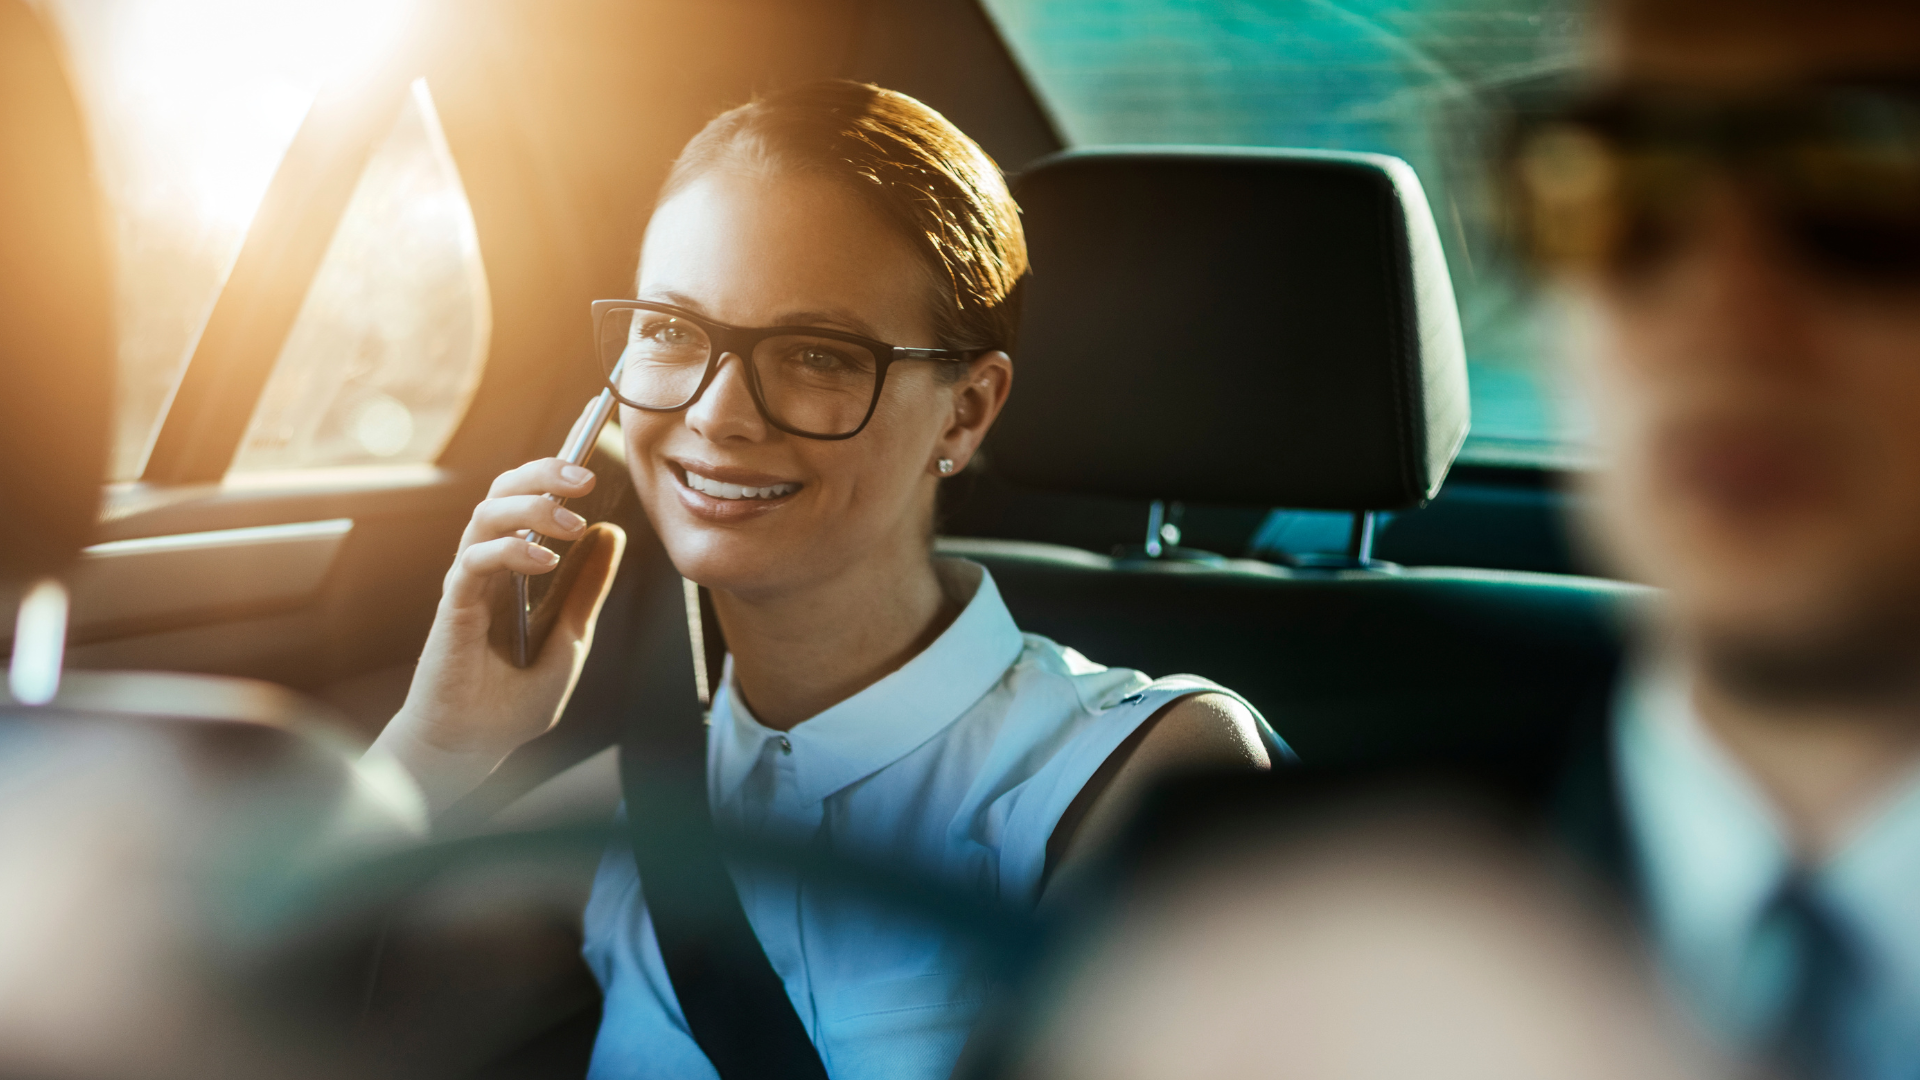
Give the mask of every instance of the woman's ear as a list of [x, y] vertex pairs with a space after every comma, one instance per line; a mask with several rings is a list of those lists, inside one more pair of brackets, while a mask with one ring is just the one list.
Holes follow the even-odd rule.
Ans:
[[1008, 353], [996, 350], [982, 355], [970, 362], [966, 374], [951, 386], [953, 407], [948, 426], [935, 445], [935, 461], [929, 465], [937, 475], [950, 475], [964, 469], [982, 442], [1007, 400], [1013, 377], [1013, 365]]

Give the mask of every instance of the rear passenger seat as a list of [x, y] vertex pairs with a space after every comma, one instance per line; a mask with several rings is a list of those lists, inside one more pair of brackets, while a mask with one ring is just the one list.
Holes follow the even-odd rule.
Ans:
[[1374, 155], [1235, 149], [1136, 148], [1064, 152], [1037, 163], [1018, 179], [1033, 263], [1011, 404], [986, 446], [986, 467], [1013, 484], [1055, 492], [1202, 504], [1351, 511], [1356, 539], [1347, 563], [1308, 570], [1173, 551], [1119, 558], [1056, 545], [973, 538], [943, 538], [941, 548], [988, 564], [1021, 627], [1070, 644], [1103, 663], [1207, 676], [1246, 694], [1305, 760], [1325, 765], [1458, 753], [1528, 754], [1559, 742], [1567, 716], [1604, 699], [1619, 659], [1618, 618], [1645, 590], [1597, 579], [1478, 570], [1404, 569], [1370, 561], [1365, 540], [1372, 513], [1419, 507], [1437, 491], [1468, 429], [1466, 370], [1457, 315], [1440, 243], [1418, 181], [1403, 161]]

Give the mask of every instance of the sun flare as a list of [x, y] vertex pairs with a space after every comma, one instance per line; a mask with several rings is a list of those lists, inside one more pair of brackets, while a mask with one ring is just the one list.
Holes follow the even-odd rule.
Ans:
[[111, 107], [95, 114], [110, 116], [116, 131], [107, 134], [126, 158], [118, 172], [125, 181], [143, 177], [147, 190], [121, 190], [123, 198], [181, 218], [175, 227], [208, 236], [235, 235], [248, 225], [287, 147], [317, 92], [331, 82], [358, 77], [395, 42], [412, 5], [384, 0], [142, 0], [106, 4], [98, 0], [68, 0], [57, 4], [75, 37], [92, 38], [98, 49], [78, 48], [95, 92], [111, 99]]

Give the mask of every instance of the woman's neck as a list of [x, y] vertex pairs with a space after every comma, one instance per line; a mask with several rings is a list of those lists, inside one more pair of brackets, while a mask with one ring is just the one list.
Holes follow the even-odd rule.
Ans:
[[907, 663], [935, 640], [964, 608], [962, 584], [939, 570], [928, 552], [918, 546], [883, 565], [871, 560], [795, 592], [745, 598], [737, 594], [715, 592], [715, 604], [733, 661], [734, 680], [754, 717], [766, 727], [784, 731], [850, 697]]

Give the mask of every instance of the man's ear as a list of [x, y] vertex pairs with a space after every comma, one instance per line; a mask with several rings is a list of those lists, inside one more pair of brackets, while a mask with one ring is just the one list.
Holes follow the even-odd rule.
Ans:
[[[970, 362], [966, 374], [951, 386], [953, 405], [950, 422], [935, 446], [935, 471], [943, 476], [963, 470], [978, 449], [1007, 400], [1013, 379], [1013, 365], [1008, 353], [996, 350], [982, 355]], [[938, 467], [938, 460], [951, 463], [943, 473]]]

